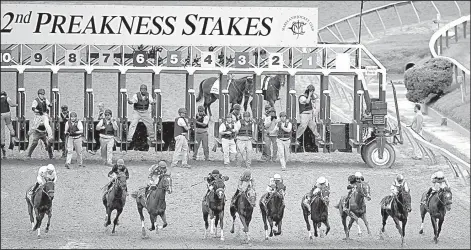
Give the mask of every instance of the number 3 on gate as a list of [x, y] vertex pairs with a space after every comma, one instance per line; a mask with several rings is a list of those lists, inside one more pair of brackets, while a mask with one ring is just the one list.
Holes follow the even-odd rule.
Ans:
[[271, 53], [269, 57], [269, 68], [283, 68], [283, 54], [281, 53]]
[[201, 67], [215, 67], [215, 56], [214, 52], [201, 52]]

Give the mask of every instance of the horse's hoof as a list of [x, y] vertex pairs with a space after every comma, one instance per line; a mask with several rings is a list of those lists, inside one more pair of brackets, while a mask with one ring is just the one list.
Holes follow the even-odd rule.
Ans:
[[234, 233], [234, 229], [232, 229], [231, 228], [230, 233]]
[[224, 237], [220, 237], [222, 238], [219, 240], [224, 241], [225, 240]]
[[438, 238], [436, 237], [434, 237], [434, 241], [436, 245], [438, 242]]
[[155, 230], [151, 227], [147, 229], [150, 231], [152, 231]]
[[167, 227], [168, 224], [166, 223], [164, 223], [162, 227], [163, 228]]
[[313, 236], [311, 234], [309, 237], [310, 240], [313, 240]]
[[419, 234], [423, 234], [424, 232], [424, 230], [422, 228], [419, 232]]
[[349, 238], [344, 238], [341, 240], [343, 240], [347, 241], [351, 239]]
[[45, 233], [48, 233], [49, 229], [46, 228], [45, 231]]

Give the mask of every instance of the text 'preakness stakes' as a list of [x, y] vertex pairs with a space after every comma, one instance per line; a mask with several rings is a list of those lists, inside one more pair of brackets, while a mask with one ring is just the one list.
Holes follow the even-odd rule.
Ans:
[[185, 46], [208, 46], [212, 45], [227, 46], [301, 46], [305, 47], [314, 46], [317, 42], [317, 8], [300, 9], [283, 7], [279, 8], [263, 7], [254, 8], [240, 7], [168, 6], [138, 6], [76, 5], [72, 6], [60, 4], [54, 5], [24, 4], [4, 4], [1, 9], [2, 23], [1, 32], [2, 44], [24, 44], [28, 43], [41, 44], [86, 44], [109, 45], [154, 44]]

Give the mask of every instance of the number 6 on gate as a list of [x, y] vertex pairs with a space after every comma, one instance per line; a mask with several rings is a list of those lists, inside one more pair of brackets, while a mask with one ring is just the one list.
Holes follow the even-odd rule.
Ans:
[[201, 67], [215, 67], [215, 56], [214, 52], [201, 52]]

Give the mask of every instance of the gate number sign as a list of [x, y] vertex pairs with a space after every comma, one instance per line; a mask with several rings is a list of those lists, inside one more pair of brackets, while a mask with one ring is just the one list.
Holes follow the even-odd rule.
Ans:
[[214, 52], [201, 52], [201, 67], [215, 67], [215, 56]]
[[79, 66], [80, 64], [80, 52], [77, 50], [66, 50], [65, 53], [65, 65], [68, 66]]
[[249, 53], [247, 52], [235, 52], [235, 67], [238, 68], [248, 68], [249, 66]]
[[281, 53], [271, 53], [269, 56], [269, 67], [272, 68], [283, 68], [283, 54]]
[[316, 68], [318, 64], [317, 59], [317, 54], [315, 53], [303, 53], [302, 56], [302, 68], [307, 69], [311, 69]]
[[11, 50], [1, 50], [0, 54], [1, 66], [7, 66], [11, 65], [12, 59]]
[[31, 65], [35, 66], [39, 66], [47, 64], [46, 63], [46, 57], [44, 51], [38, 50], [33, 50], [31, 56]]
[[99, 53], [99, 65], [102, 66], [113, 66], [114, 64], [114, 54], [112, 50], [100, 50]]
[[181, 65], [181, 51], [168, 51], [167, 54], [167, 66], [170, 67], [180, 67]]
[[146, 67], [147, 65], [147, 63], [148, 55], [146, 51], [137, 51], [133, 53], [133, 65], [139, 67]]

